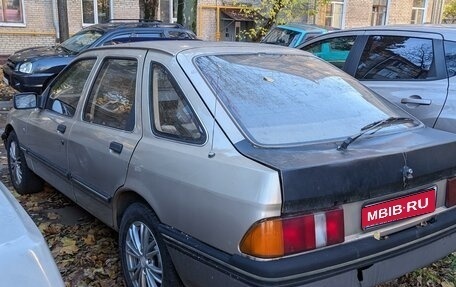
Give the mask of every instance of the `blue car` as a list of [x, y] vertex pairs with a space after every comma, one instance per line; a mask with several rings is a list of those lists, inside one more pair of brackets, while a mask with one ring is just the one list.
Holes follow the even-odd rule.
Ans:
[[108, 23], [105, 23], [93, 25], [86, 28], [77, 33], [62, 43], [51, 47], [34, 47], [17, 51], [8, 58], [6, 63], [3, 67], [3, 82], [20, 92], [32, 92], [41, 93], [56, 75], [74, 59], [79, 54], [87, 49], [96, 47], [130, 42], [147, 41], [163, 39], [168, 40], [183, 40], [196, 39], [196, 35], [191, 31], [176, 23], [165, 23], [158, 21], [139, 20], [119, 21], [112, 20]]

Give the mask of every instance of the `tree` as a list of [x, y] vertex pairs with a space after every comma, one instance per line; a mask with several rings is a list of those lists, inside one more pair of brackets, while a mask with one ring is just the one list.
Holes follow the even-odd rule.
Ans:
[[449, 23], [455, 23], [456, 21], [456, 0], [451, 0], [445, 5], [443, 13], [444, 21], [444, 22]]
[[158, 12], [158, 8], [159, 0], [140, 0], [141, 16], [142, 19], [150, 20], [154, 20], [159, 18]]
[[258, 42], [274, 25], [279, 25], [298, 20], [299, 22], [303, 18], [316, 15], [318, 7], [326, 4], [330, 2], [330, 0], [260, 0], [259, 5], [253, 5], [241, 4], [241, 11], [245, 16], [253, 19], [255, 23], [255, 27], [249, 30], [241, 31], [242, 35], [245, 37]]

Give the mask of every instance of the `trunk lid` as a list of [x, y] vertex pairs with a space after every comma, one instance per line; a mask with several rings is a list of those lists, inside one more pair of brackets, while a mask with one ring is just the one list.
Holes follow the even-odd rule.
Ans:
[[[246, 141], [236, 144], [237, 149], [246, 156], [279, 171], [282, 183], [283, 214], [328, 208], [342, 204], [369, 199], [402, 191], [406, 189], [424, 185], [454, 175], [456, 163], [456, 135], [424, 127], [400, 133], [363, 137], [354, 142], [344, 151], [337, 151], [337, 144], [313, 145], [291, 148], [278, 148], [272, 149], [256, 148]], [[412, 174], [408, 176], [404, 171], [410, 167]]]

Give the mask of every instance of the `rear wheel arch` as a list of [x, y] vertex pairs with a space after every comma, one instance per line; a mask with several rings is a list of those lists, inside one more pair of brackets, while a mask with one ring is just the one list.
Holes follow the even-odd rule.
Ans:
[[149, 207], [153, 212], [154, 210], [146, 200], [140, 195], [136, 192], [132, 190], [124, 190], [117, 193], [115, 199], [113, 209], [114, 207], [114, 222], [113, 226], [117, 231], [119, 229], [121, 222], [123, 216], [128, 207], [134, 203], [141, 203]]
[[156, 286], [170, 287], [168, 286], [177, 287], [183, 286], [179, 276], [176, 271], [167, 247], [158, 229], [160, 224], [160, 220], [152, 207], [142, 196], [135, 192], [130, 190], [126, 190], [118, 194], [115, 201], [114, 208], [115, 219], [114, 226], [119, 231], [119, 245], [122, 269], [127, 287], [131, 287], [141, 285], [153, 281], [152, 286]]

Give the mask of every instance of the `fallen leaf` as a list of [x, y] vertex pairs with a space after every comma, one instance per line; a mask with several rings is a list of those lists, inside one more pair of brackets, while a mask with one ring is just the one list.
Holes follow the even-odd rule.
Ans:
[[94, 245], [96, 243], [95, 236], [92, 234], [88, 234], [84, 239], [84, 243], [87, 245]]
[[59, 218], [59, 215], [53, 212], [51, 212], [47, 213], [47, 215], [48, 219], [53, 220], [55, 220]]
[[70, 238], [66, 237], [65, 237], [61, 239], [62, 245], [62, 246], [59, 252], [60, 255], [67, 254], [72, 255], [78, 252], [79, 249], [77, 245], [76, 246], [76, 241]]
[[441, 284], [442, 287], [455, 287], [455, 285], [453, 283], [445, 281], [442, 281]]
[[38, 226], [38, 230], [39, 229], [41, 233], [45, 233], [45, 230], [49, 227], [50, 223], [48, 222], [43, 222], [44, 223], [40, 223]]

